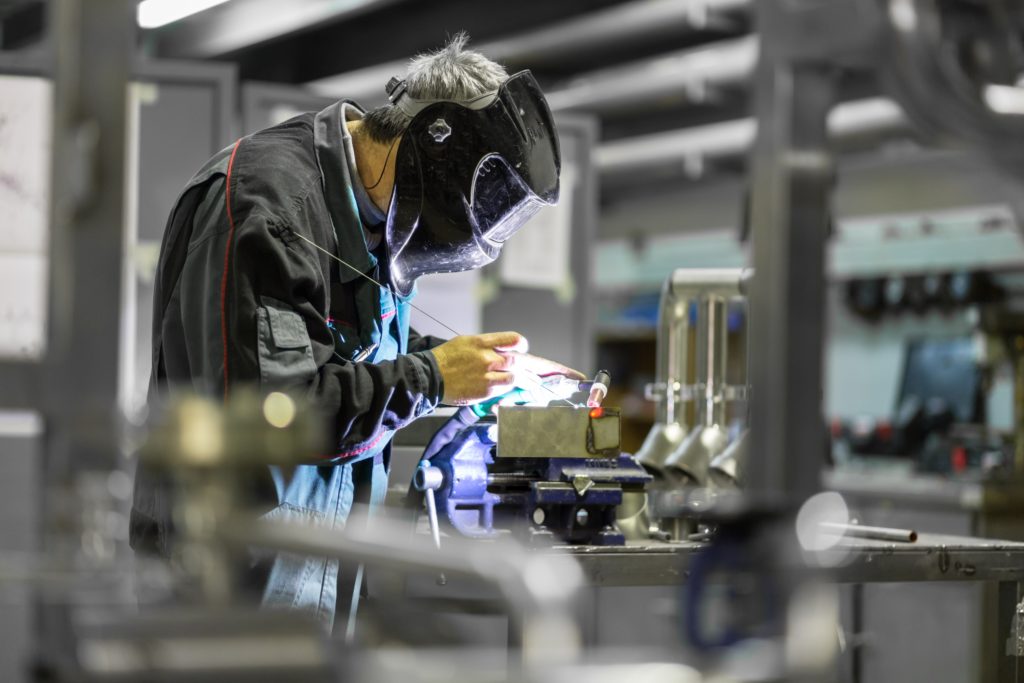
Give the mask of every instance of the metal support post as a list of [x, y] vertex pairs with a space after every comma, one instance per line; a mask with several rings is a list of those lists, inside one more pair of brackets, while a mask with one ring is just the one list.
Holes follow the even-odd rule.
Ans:
[[748, 489], [756, 502], [800, 502], [817, 488], [825, 445], [822, 411], [822, 353], [824, 329], [824, 250], [830, 223], [829, 201], [833, 179], [833, 163], [827, 145], [826, 117], [833, 102], [833, 81], [826, 62], [798, 59], [784, 52], [784, 35], [771, 35], [790, 11], [784, 3], [773, 0], [758, 3], [758, 17], [765, 35], [757, 74], [756, 107], [759, 129], [753, 156], [752, 221], [755, 278], [750, 291], [751, 315], [750, 350], [752, 395], [751, 416], [752, 451], [748, 472]]
[[[66, 565], [89, 544], [82, 527], [83, 514], [76, 498], [76, 481], [82, 472], [108, 470], [116, 463], [120, 447], [118, 407], [119, 346], [122, 304], [122, 264], [124, 256], [127, 88], [134, 49], [134, 3], [127, 0], [62, 0], [50, 4], [49, 28], [53, 59], [54, 111], [49, 272], [48, 338], [39, 396], [45, 421], [44, 492], [40, 503], [45, 535], [43, 546], [52, 562]], [[61, 658], [62, 611], [43, 599], [39, 613], [40, 651], [50, 657]]]

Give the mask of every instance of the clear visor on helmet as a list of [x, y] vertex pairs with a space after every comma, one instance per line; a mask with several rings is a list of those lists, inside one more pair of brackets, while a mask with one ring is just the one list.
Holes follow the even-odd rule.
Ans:
[[499, 155], [491, 154], [482, 158], [476, 167], [472, 181], [470, 203], [472, 217], [481, 236], [493, 243], [503, 243], [522, 227], [529, 219], [549, 203], [540, 199], [527, 185], [519, 174]]

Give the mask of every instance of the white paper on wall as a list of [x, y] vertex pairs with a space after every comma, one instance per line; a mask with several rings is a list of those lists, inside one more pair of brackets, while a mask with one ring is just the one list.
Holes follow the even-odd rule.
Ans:
[[18, 76], [0, 76], [0, 358], [38, 358], [42, 354], [45, 335], [46, 292], [50, 151], [51, 125], [51, 84], [43, 78]]
[[570, 259], [573, 200], [577, 179], [575, 166], [567, 163], [562, 167], [560, 199], [558, 205], [543, 208], [504, 245], [499, 261], [499, 273], [501, 281], [506, 285], [562, 291], [571, 281]]
[[43, 253], [47, 245], [47, 222], [48, 216], [51, 119], [51, 84], [42, 78], [15, 76], [0, 76], [0, 250], [6, 253], [17, 252]]
[[[429, 275], [417, 279], [417, 295], [413, 301], [414, 305], [464, 335], [481, 333], [481, 306], [478, 294], [480, 279], [480, 270], [475, 270], [458, 273]], [[455, 336], [452, 332], [421, 312], [414, 309], [411, 314], [411, 326], [423, 335], [432, 335], [447, 339]]]
[[41, 357], [44, 346], [46, 300], [45, 302], [47, 263], [46, 254], [25, 252], [7, 253], [0, 251], [0, 358], [28, 359]]

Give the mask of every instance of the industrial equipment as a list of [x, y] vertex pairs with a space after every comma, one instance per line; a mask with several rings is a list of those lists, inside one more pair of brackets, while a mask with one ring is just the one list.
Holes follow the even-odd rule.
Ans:
[[[528, 401], [518, 392], [508, 400], [513, 405], [494, 405], [496, 415], [483, 414], [487, 409], [463, 408], [441, 428], [424, 453], [413, 483], [424, 495], [434, 535], [437, 539], [437, 507], [452, 528], [462, 535], [486, 539], [512, 532], [534, 545], [570, 544], [623, 545], [626, 539], [616, 523], [616, 510], [626, 493], [641, 493], [652, 478], [631, 456], [620, 451], [620, 416], [617, 410], [561, 398], [549, 387]], [[602, 371], [594, 382], [578, 382], [578, 396], [590, 403], [599, 403], [609, 376]]]
[[[656, 421], [637, 454], [637, 461], [655, 477], [647, 494], [628, 496], [621, 514], [631, 520], [629, 530], [632, 538], [664, 537], [685, 538], [696, 529], [681, 518], [688, 506], [679, 504], [681, 497], [709, 501], [719, 489], [734, 490], [741, 484], [747, 449], [745, 414], [730, 425], [727, 414], [728, 403], [747, 400], [748, 386], [727, 384], [730, 367], [727, 338], [728, 305], [742, 301], [753, 272], [747, 269], [677, 269], [664, 281], [659, 307], [656, 381], [646, 392], [656, 403]], [[693, 404], [694, 425], [688, 429], [685, 418], [686, 406]], [[693, 335], [693, 364], [690, 360], [691, 339]]]

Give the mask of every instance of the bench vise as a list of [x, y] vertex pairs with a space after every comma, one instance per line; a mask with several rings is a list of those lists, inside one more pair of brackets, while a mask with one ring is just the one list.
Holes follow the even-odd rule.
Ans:
[[624, 536], [616, 525], [616, 509], [622, 501], [624, 491], [642, 491], [651, 477], [631, 456], [620, 451], [620, 414], [614, 409], [561, 406], [498, 406], [497, 417], [489, 416], [464, 426], [441, 448], [421, 461], [414, 484], [427, 495], [428, 508], [435, 508], [453, 529], [465, 536], [485, 538], [511, 533], [534, 545], [560, 544], [624, 545]]

